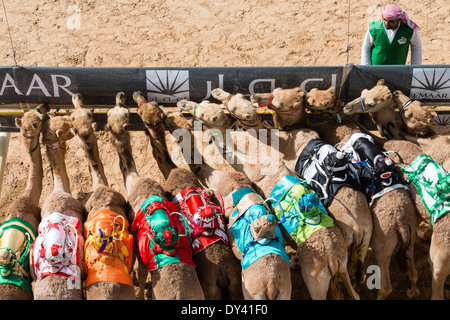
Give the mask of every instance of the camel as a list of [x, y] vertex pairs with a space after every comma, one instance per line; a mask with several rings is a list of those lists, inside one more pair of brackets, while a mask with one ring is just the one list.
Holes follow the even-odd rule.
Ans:
[[[204, 295], [194, 265], [190, 257], [190, 251], [186, 251], [184, 246], [176, 251], [178, 256], [183, 256], [183, 261], [154, 266], [154, 258], [149, 251], [144, 250], [150, 248], [149, 238], [145, 229], [145, 217], [143, 213], [147, 211], [145, 205], [154, 203], [164, 209], [155, 209], [151, 215], [156, 214], [154, 218], [164, 217], [164, 212], [170, 211], [173, 205], [164, 199], [164, 191], [161, 185], [151, 178], [139, 176], [132, 154], [129, 132], [125, 129], [128, 123], [115, 124], [113, 121], [130, 119], [127, 115], [119, 115], [130, 113], [127, 109], [121, 106], [125, 104], [125, 96], [122, 92], [116, 95], [116, 106], [113, 112], [108, 112], [108, 126], [111, 136], [111, 140], [118, 154], [120, 167], [128, 194], [128, 201], [130, 205], [130, 211], [128, 215], [133, 222], [131, 231], [138, 231], [137, 241], [139, 245], [139, 253], [138, 257], [139, 265], [139, 291], [138, 298], [143, 299], [146, 276], [150, 270], [152, 289], [152, 298], [158, 300], [191, 299], [204, 300]], [[163, 233], [167, 243], [174, 236], [173, 230], [169, 233]], [[158, 246], [152, 245], [165, 259], [166, 254], [158, 250], [164, 242], [158, 242]], [[180, 241], [185, 245], [187, 241], [186, 237], [180, 237], [176, 241]], [[143, 273], [143, 263], [149, 268]], [[171, 219], [171, 226], [176, 222]], [[171, 257], [167, 256], [170, 261]]]
[[273, 117], [274, 127], [284, 131], [293, 129], [305, 125], [307, 120], [305, 116], [305, 112], [303, 103], [307, 94], [298, 87], [297, 88], [289, 89], [276, 88], [270, 93], [263, 93], [253, 94], [250, 99], [254, 107], [266, 107], [274, 112]]
[[[32, 300], [33, 296], [29, 271], [29, 250], [20, 249], [25, 242], [28, 246], [36, 239], [38, 225], [40, 221], [40, 210], [39, 202], [42, 191], [42, 185], [43, 173], [41, 151], [39, 141], [42, 125], [48, 118], [47, 114], [50, 109], [48, 105], [39, 105], [36, 109], [26, 112], [22, 118], [15, 118], [16, 124], [20, 129], [29, 164], [28, 180], [24, 192], [13, 201], [6, 213], [6, 218], [0, 227], [1, 246], [0, 249], [0, 299], [5, 300]], [[15, 263], [10, 263], [12, 256], [15, 260]]]
[[[225, 233], [223, 233], [222, 242], [217, 235], [222, 235], [221, 230], [225, 231], [225, 224], [222, 229], [211, 229], [215, 232], [211, 235], [206, 235], [194, 236], [194, 230], [190, 233], [195, 240], [192, 243], [193, 259], [197, 267], [197, 272], [206, 300], [234, 299], [243, 299], [241, 285], [241, 272], [239, 262], [234, 256]], [[166, 128], [165, 122], [160, 122], [162, 114], [151, 109], [160, 107], [154, 103], [143, 102], [145, 99], [140, 92], [136, 91], [132, 96], [139, 107], [139, 114], [148, 131], [150, 139], [157, 137], [157, 141], [151, 143], [154, 147], [152, 152], [162, 156], [162, 160], [161, 165], [169, 167], [163, 171], [169, 173], [164, 187], [167, 197], [171, 199], [177, 198], [177, 202], [182, 203], [186, 198], [181, 197], [181, 193], [189, 188], [193, 188], [197, 191], [191, 190], [191, 194], [198, 194], [197, 190], [203, 190], [202, 186], [193, 172], [187, 169], [178, 167], [173, 164], [164, 143], [158, 141], [165, 141], [164, 133]], [[189, 128], [190, 124], [183, 124], [180, 117], [177, 123], [173, 122], [167, 125], [167, 128], [172, 134], [174, 130], [182, 128]], [[198, 225], [194, 223], [193, 217], [189, 213], [184, 210], [189, 225]], [[202, 243], [212, 241], [216, 240], [201, 250], [197, 247]], [[157, 131], [154, 130], [154, 125], [149, 126], [146, 124], [156, 124], [165, 130]], [[216, 215], [215, 220], [220, 226], [223, 222], [223, 219]], [[192, 159], [187, 159], [189, 163], [193, 163]], [[154, 149], [158, 147], [162, 149], [158, 151]], [[168, 117], [163, 116], [164, 120], [166, 121]], [[212, 230], [206, 230], [203, 232], [209, 232]]]
[[[450, 215], [446, 214], [435, 221], [431, 228], [432, 232], [430, 247], [430, 255], [432, 270], [432, 292], [431, 299], [436, 300], [444, 300], [444, 287], [445, 281], [450, 273], [449, 265], [450, 265], [449, 259], [450, 255], [449, 245], [450, 237]], [[408, 176], [403, 171], [405, 167], [409, 166], [420, 156], [424, 154], [421, 148], [412, 142], [399, 140], [389, 140], [386, 144], [390, 149], [395, 149], [400, 157], [396, 162], [401, 162], [401, 169], [399, 172], [403, 179], [409, 181], [409, 189], [420, 219], [429, 225], [431, 220], [430, 214], [426, 208], [419, 194], [415, 184], [408, 180]]]
[[34, 299], [39, 300], [43, 299], [54, 300], [80, 300], [84, 298], [82, 283], [86, 277], [83, 270], [84, 250], [84, 238], [82, 232], [82, 225], [85, 221], [86, 211], [83, 205], [71, 195], [70, 183], [64, 159], [66, 150], [66, 141], [73, 138], [75, 134], [69, 116], [54, 116], [44, 123], [42, 129], [42, 141], [46, 146], [47, 157], [52, 169], [54, 186], [52, 192], [44, 202], [41, 212], [41, 222], [38, 229], [39, 235], [33, 244], [31, 257], [32, 271], [32, 276], [36, 279], [34, 287]]
[[[421, 147], [425, 154], [429, 154], [432, 158], [441, 164], [446, 171], [450, 170], [450, 148], [439, 148], [435, 146], [449, 145], [450, 137], [447, 135], [441, 135], [435, 134], [432, 125], [432, 119], [436, 116], [436, 112], [422, 107], [419, 101], [412, 101], [398, 90], [392, 93], [393, 98], [387, 100], [386, 103], [374, 104], [362, 104], [360, 99], [356, 99], [346, 105], [343, 110], [344, 114], [349, 115], [357, 111], [368, 113], [372, 120], [376, 124], [380, 134], [388, 139], [408, 140], [417, 144]], [[366, 90], [367, 94], [374, 95], [379, 95], [380, 91], [384, 91], [386, 97], [389, 89], [384, 84], [384, 80], [380, 79], [374, 88], [370, 90]], [[401, 112], [394, 111], [396, 106]]]
[[[418, 225], [413, 202], [406, 186], [393, 173], [395, 166], [394, 162], [376, 146], [370, 136], [360, 133], [355, 133], [344, 145], [341, 150], [348, 153], [353, 154], [352, 162], [361, 184], [366, 191], [374, 219], [374, 226], [371, 244], [381, 272], [380, 284], [381, 288], [378, 294], [378, 299], [385, 299], [393, 289], [390, 282], [389, 267], [391, 257], [398, 244], [402, 243], [406, 253], [407, 273], [411, 283], [411, 288], [407, 289], [407, 296], [414, 299], [419, 293], [416, 284], [418, 277], [414, 261], [414, 248], [416, 232]], [[365, 166], [360, 164], [361, 161], [367, 164]]]
[[223, 107], [228, 111], [233, 118], [237, 120], [240, 126], [246, 130], [251, 129], [257, 130], [262, 129], [267, 129], [267, 125], [264, 124], [261, 118], [258, 114], [250, 101], [246, 99], [244, 95], [239, 93], [233, 95], [219, 88], [211, 90], [211, 95], [216, 99], [222, 102]]
[[[84, 265], [87, 276], [85, 284], [86, 300], [136, 300], [133, 281], [130, 275], [133, 261], [132, 252], [133, 239], [128, 232], [127, 203], [124, 197], [117, 191], [109, 187], [102, 163], [99, 154], [97, 139], [94, 133], [96, 127], [91, 110], [83, 107], [83, 99], [81, 94], [74, 94], [72, 98], [75, 109], [70, 116], [75, 131], [80, 139], [81, 145], [84, 150], [92, 180], [93, 191], [85, 205], [88, 215], [85, 224], [85, 235], [86, 240]], [[107, 240], [110, 236], [114, 240]]]

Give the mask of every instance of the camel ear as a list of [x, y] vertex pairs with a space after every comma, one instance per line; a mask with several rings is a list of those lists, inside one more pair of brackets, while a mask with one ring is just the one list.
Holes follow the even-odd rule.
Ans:
[[328, 90], [328, 92], [333, 93], [331, 94], [335, 94], [335, 88], [332, 86], [330, 86]]
[[15, 121], [16, 126], [21, 127], [22, 123], [21, 118], [17, 118], [16, 116]]
[[109, 124], [105, 124], [104, 127], [104, 131], [110, 131], [111, 129], [110, 125]]
[[380, 79], [377, 81], [377, 85], [384, 85], [385, 84], [385, 80], [384, 79]]
[[91, 124], [93, 130], [96, 131], [97, 131], [97, 127], [98, 127], [96, 122], [93, 122], [92, 125]]
[[398, 97], [403, 93], [399, 90], [396, 90], [392, 93], [394, 97]]
[[392, 93], [388, 93], [390, 94], [386, 95], [385, 100], [386, 101], [392, 99], [393, 97]]
[[59, 138], [62, 131], [63, 130], [59, 129], [55, 131], [56, 136]]

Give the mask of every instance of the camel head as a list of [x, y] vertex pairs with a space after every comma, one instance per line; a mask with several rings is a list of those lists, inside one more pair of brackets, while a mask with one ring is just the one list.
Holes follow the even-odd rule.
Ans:
[[428, 136], [434, 134], [433, 125], [433, 119], [438, 115], [433, 111], [424, 106], [422, 106], [421, 102], [416, 100], [414, 101], [411, 100], [399, 90], [393, 92], [394, 101], [399, 109], [400, 116], [403, 122], [406, 126], [409, 132], [409, 133], [422, 137]]
[[129, 123], [129, 119], [130, 115], [129, 110], [125, 107], [126, 97], [125, 93], [119, 92], [116, 96], [116, 103], [114, 107], [109, 109], [107, 113], [107, 123], [105, 126], [105, 131], [110, 131], [116, 135], [121, 135], [125, 133], [128, 129]]
[[297, 88], [287, 89], [277, 88], [271, 93], [255, 94], [250, 97], [251, 101], [254, 107], [265, 106], [277, 112], [284, 112], [296, 110], [301, 109], [303, 106], [304, 93], [298, 86]]
[[356, 112], [361, 112], [366, 113], [370, 112], [373, 113], [378, 111], [386, 107], [391, 107], [394, 105], [393, 96], [390, 90], [385, 84], [384, 79], [380, 79], [374, 87], [371, 90], [365, 89], [362, 91], [361, 96], [346, 104], [343, 109], [344, 114], [350, 115]]
[[193, 118], [200, 121], [209, 128], [214, 129], [227, 129], [230, 125], [229, 120], [224, 112], [223, 106], [206, 100], [205, 100], [200, 103], [196, 103], [192, 101], [184, 100], [184, 99], [177, 102], [177, 107], [184, 111], [191, 113], [195, 117]]
[[22, 118], [15, 118], [15, 123], [20, 129], [22, 136], [26, 138], [30, 138], [37, 137], [41, 131], [42, 125], [44, 121], [48, 119], [47, 113], [51, 110], [50, 109], [49, 105], [45, 104], [41, 104], [36, 108], [25, 113]]
[[63, 142], [72, 139], [76, 135], [70, 116], [55, 116], [44, 122], [42, 129], [42, 142], [47, 145], [56, 144], [54, 143]]
[[165, 114], [159, 107], [157, 102], [153, 101], [148, 102], [140, 91], [135, 91], [133, 94], [133, 99], [138, 105], [138, 114], [142, 120], [147, 129], [151, 130], [155, 130], [161, 127], [164, 127]]
[[336, 101], [335, 92], [335, 88], [331, 85], [330, 88], [326, 90], [320, 90], [316, 88], [311, 89], [311, 91], [306, 94], [305, 105], [307, 108], [315, 110], [328, 110], [334, 107]]
[[75, 110], [71, 113], [70, 118], [72, 122], [74, 131], [81, 139], [86, 140], [93, 135], [95, 130], [97, 129], [97, 125], [94, 121], [93, 114], [91, 110], [84, 107], [83, 104], [83, 99], [82, 95], [77, 93], [72, 96], [72, 102], [75, 108]]
[[227, 110], [234, 116], [239, 120], [239, 119], [250, 122], [254, 121], [255, 122], [260, 120], [260, 118], [252, 104], [244, 95], [240, 93], [233, 95], [219, 88], [214, 89], [210, 92], [214, 98], [222, 102]]

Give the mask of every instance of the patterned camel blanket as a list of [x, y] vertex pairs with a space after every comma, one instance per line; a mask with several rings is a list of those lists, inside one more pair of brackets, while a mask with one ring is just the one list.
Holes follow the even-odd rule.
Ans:
[[296, 241], [299, 246], [303, 243], [313, 234], [322, 228], [334, 226], [334, 220], [328, 216], [327, 211], [315, 192], [309, 188], [304, 180], [290, 175], [285, 175], [276, 185], [273, 189], [268, 200], [270, 201], [278, 218], [281, 222], [286, 230]]
[[430, 214], [430, 223], [432, 225], [441, 217], [450, 211], [450, 174], [445, 171], [439, 164], [428, 155], [419, 155], [411, 164], [400, 169], [408, 176], [408, 182], [413, 183], [416, 187], [423, 203], [425, 207]]
[[276, 221], [275, 218], [264, 204], [264, 200], [254, 190], [245, 187], [235, 191], [232, 195], [234, 209], [230, 218], [228, 226], [234, 237], [237, 245], [242, 254], [242, 258], [241, 265], [244, 270], [257, 260], [268, 254], [275, 254], [281, 256], [289, 265], [289, 258], [284, 247], [284, 242], [281, 230]]

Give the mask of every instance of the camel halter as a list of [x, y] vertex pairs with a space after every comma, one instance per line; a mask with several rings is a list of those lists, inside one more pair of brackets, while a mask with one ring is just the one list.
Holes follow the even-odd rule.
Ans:
[[363, 99], [361, 95], [360, 97], [359, 97], [361, 101], [361, 106], [363, 114], [364, 113], [366, 113], [365, 110], [365, 104]]
[[408, 100], [401, 108], [399, 112], [401, 116], [402, 114], [405, 110], [412, 102], [411, 98], [410, 100]]
[[139, 108], [145, 103], [147, 103], [147, 101], [148, 100], [145, 99], [141, 100], [138, 104], [138, 108]]
[[268, 100], [268, 104], [269, 105], [265, 106], [262, 104], [259, 105], [259, 107], [266, 107], [271, 110], [275, 112], [275, 113], [279, 113], [287, 115], [292, 115], [294, 110], [298, 110], [296, 109], [284, 110], [280, 110], [272, 108], [273, 93], [270, 93], [269, 96]]
[[116, 103], [114, 107], [126, 107], [121, 103]]

